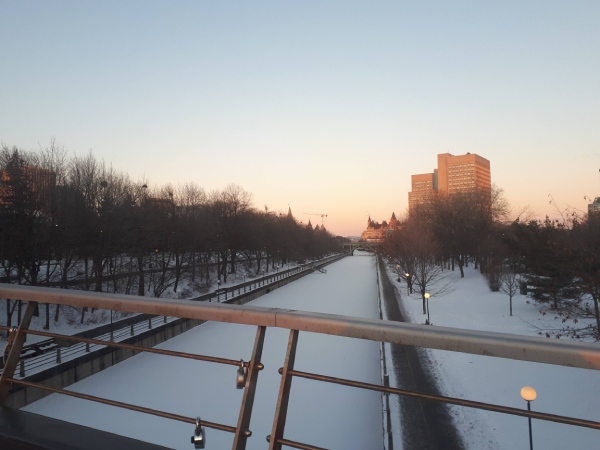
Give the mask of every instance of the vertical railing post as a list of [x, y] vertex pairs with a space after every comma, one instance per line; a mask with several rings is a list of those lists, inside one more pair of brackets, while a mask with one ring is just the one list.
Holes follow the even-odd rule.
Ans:
[[247, 378], [240, 410], [237, 427], [232, 448], [232, 450], [244, 450], [246, 447], [246, 442], [251, 433], [249, 429], [258, 376], [259, 371], [263, 368], [261, 362], [262, 353], [266, 329], [266, 326], [259, 326], [257, 330], [252, 356], [248, 366]]
[[290, 330], [286, 358], [283, 368], [280, 370], [282, 375], [279, 394], [275, 413], [272, 431], [269, 442], [269, 450], [281, 450], [282, 446], [278, 440], [283, 438], [289, 400], [289, 396], [292, 382], [292, 376], [288, 373], [294, 369], [294, 366], [299, 330]]
[[[387, 450], [393, 450], [393, 439], [392, 430], [391, 415], [390, 406], [389, 393], [384, 393], [385, 400], [386, 416], [387, 445]], [[384, 373], [384, 386], [389, 388], [389, 375]]]
[[10, 386], [10, 383], [6, 380], [13, 378], [15, 370], [17, 366], [24, 343], [26, 340], [26, 333], [24, 333], [29, 327], [31, 319], [37, 303], [30, 301], [27, 304], [26, 310], [16, 333], [17, 334], [13, 342], [8, 356], [2, 373], [0, 377], [0, 406], [5, 404]]

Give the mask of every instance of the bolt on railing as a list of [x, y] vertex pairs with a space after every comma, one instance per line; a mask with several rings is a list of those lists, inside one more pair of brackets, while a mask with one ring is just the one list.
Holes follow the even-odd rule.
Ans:
[[[248, 438], [252, 435], [249, 427], [259, 370], [263, 368], [261, 362], [265, 331], [268, 326], [291, 330], [284, 365], [280, 368], [281, 382], [271, 434], [268, 438], [270, 450], [277, 450], [284, 446], [306, 449], [321, 449], [312, 445], [289, 440], [284, 437], [290, 391], [294, 377], [434, 401], [600, 430], [600, 422], [525, 410], [497, 405], [405, 390], [382, 385], [372, 384], [300, 371], [294, 367], [297, 346], [300, 330], [309, 332], [482, 355], [590, 369], [600, 370], [600, 349], [597, 345], [579, 342], [551, 341], [545, 339], [488, 332], [437, 327], [433, 330], [421, 325], [327, 314], [248, 306], [238, 306], [223, 304], [205, 304], [119, 295], [0, 284], [0, 297], [27, 301], [27, 308], [18, 329], [0, 328], [14, 334], [0, 381], [0, 405], [4, 404], [12, 384], [59, 393], [197, 425], [200, 420], [175, 414], [42, 385], [13, 378], [26, 334], [60, 337], [67, 340], [207, 361], [235, 366], [245, 375], [244, 392], [236, 427], [202, 420], [202, 426], [235, 433], [233, 449], [238, 450], [244, 449]], [[37, 302], [145, 313], [160, 316], [167, 315], [191, 319], [208, 320], [258, 326], [251, 358], [247, 364], [242, 361], [132, 345], [73, 336], [64, 336], [47, 332], [27, 330]]]

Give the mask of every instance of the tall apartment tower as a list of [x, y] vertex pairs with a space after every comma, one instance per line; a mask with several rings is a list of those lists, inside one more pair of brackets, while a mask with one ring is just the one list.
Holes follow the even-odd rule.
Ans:
[[418, 205], [428, 205], [436, 195], [449, 195], [461, 192], [481, 192], [491, 197], [491, 186], [490, 161], [476, 154], [469, 154], [454, 156], [449, 153], [437, 154], [438, 166], [433, 173], [411, 175], [412, 190], [409, 194], [409, 214], [413, 214]]

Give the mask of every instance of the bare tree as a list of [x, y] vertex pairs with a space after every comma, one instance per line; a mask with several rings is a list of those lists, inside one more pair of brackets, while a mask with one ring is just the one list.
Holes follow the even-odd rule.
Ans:
[[423, 304], [423, 314], [427, 314], [426, 293], [431, 296], [444, 294], [450, 292], [452, 282], [451, 273], [443, 271], [441, 262], [442, 248], [429, 231], [415, 222], [409, 222], [401, 231], [395, 232], [396, 236], [388, 238], [387, 252], [392, 261], [402, 263], [403, 269], [408, 271], [408, 267], [412, 267], [412, 272], [409, 272], [411, 285], [420, 292]]
[[514, 271], [510, 270], [506, 270], [501, 273], [500, 280], [500, 290], [509, 296], [510, 316], [512, 316], [512, 300], [518, 291], [519, 287], [519, 277]]

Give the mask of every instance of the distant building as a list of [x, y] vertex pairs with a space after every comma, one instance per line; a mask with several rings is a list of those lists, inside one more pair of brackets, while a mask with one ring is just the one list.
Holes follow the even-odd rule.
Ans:
[[419, 174], [411, 176], [411, 180], [412, 190], [409, 194], [409, 213], [414, 212], [418, 205], [426, 205], [431, 204], [437, 192], [437, 170], [433, 173]]
[[426, 206], [432, 202], [436, 195], [450, 195], [463, 192], [481, 192], [491, 197], [491, 184], [490, 161], [476, 154], [469, 154], [454, 156], [449, 153], [437, 154], [438, 166], [432, 173], [420, 174], [411, 176], [412, 190], [409, 194], [409, 213], [413, 214], [419, 205]]
[[389, 224], [384, 220], [381, 224], [372, 221], [370, 217], [368, 218], [367, 229], [363, 232], [361, 236], [361, 240], [366, 241], [381, 241], [385, 239], [387, 235], [396, 230], [400, 227], [400, 223], [396, 218], [395, 213], [392, 214]]
[[596, 197], [593, 203], [588, 204], [588, 221], [600, 221], [600, 197]]
[[[31, 205], [37, 210], [47, 212], [51, 211], [53, 194], [56, 187], [56, 173], [51, 170], [29, 165], [21, 165], [17, 177], [11, 179], [11, 170], [0, 170], [0, 205], [11, 208], [13, 205], [14, 199], [21, 194], [21, 198], [28, 198], [32, 202]], [[23, 189], [27, 192], [23, 194], [12, 191], [15, 189]]]

